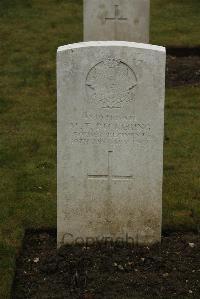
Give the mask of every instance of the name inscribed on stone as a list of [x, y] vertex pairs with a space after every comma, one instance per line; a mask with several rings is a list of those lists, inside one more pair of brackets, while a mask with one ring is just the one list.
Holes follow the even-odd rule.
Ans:
[[135, 144], [133, 143], [145, 144], [151, 137], [151, 131], [150, 124], [146, 123], [139, 123], [134, 120], [135, 116], [133, 115], [121, 116], [109, 114], [94, 114], [85, 112], [83, 116], [82, 121], [74, 121], [69, 123], [69, 127], [71, 128], [71, 143], [74, 144], [104, 144], [129, 144], [127, 143]]

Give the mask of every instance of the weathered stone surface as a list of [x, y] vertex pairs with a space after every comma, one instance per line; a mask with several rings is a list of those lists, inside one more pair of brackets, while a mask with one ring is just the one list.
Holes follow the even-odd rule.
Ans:
[[64, 243], [84, 240], [88, 237], [102, 239], [106, 237], [118, 238], [139, 243], [152, 243], [160, 240], [161, 231], [163, 152], [164, 103], [165, 79], [165, 49], [161, 47], [127, 42], [113, 42], [92, 42], [75, 44], [59, 47], [57, 56], [58, 102], [58, 233], [58, 246]]
[[97, 40], [101, 41], [112, 40], [130, 41], [135, 42], [149, 43], [149, 26], [150, 4], [150, 0], [84, 0], [84, 41], [93, 41]]

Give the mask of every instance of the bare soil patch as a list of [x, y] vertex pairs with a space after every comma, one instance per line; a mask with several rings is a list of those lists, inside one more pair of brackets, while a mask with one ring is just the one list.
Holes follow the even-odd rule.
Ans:
[[125, 244], [99, 243], [95, 245], [87, 245], [65, 246], [58, 250], [56, 248], [56, 232], [28, 232], [25, 238], [23, 251], [17, 262], [17, 269], [13, 292], [13, 298], [17, 299], [26, 298], [32, 299], [39, 298], [83, 298], [87, 299], [114, 298], [200, 298], [200, 235], [192, 233], [175, 233], [163, 236], [161, 245], [157, 244], [151, 247], [135, 247]]
[[171, 55], [167, 55], [166, 79], [166, 86], [169, 87], [174, 87], [192, 85], [200, 85], [200, 56], [179, 56], [181, 57]]

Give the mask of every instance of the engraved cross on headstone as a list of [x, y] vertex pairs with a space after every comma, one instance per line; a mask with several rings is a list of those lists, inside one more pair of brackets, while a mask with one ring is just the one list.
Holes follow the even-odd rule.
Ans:
[[109, 183], [114, 180], [115, 181], [128, 181], [133, 179], [135, 178], [131, 175], [124, 176], [120, 175], [113, 175], [112, 172], [112, 155], [113, 151], [108, 151], [108, 169], [107, 174], [97, 175], [98, 174], [92, 175], [88, 175], [88, 179], [97, 180], [105, 180]]
[[114, 17], [106, 17], [105, 20], [119, 20], [124, 21], [128, 19], [124, 17], [122, 17], [120, 15], [119, 5], [114, 5], [115, 9], [115, 13]]

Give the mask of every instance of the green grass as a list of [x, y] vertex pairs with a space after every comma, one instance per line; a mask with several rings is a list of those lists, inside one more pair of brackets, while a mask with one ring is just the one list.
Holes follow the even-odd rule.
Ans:
[[200, 175], [199, 171], [200, 163], [199, 149], [200, 143], [199, 131], [200, 125], [200, 119], [199, 115], [200, 111], [200, 88], [189, 87], [191, 88], [179, 88], [174, 90], [172, 89], [167, 91], [165, 121], [165, 135], [164, 158], [164, 178], [163, 201], [163, 225], [164, 229], [169, 229], [173, 230], [178, 229], [200, 229]]
[[150, 35], [151, 43], [154, 44], [169, 46], [185, 46], [187, 47], [200, 46], [199, 32], [200, 24], [200, 0], [151, 0], [151, 33]]
[[[56, 48], [61, 45], [82, 40], [82, 1], [68, 0], [0, 0], [0, 38], [1, 42], [0, 53], [0, 179], [0, 298], [4, 299], [9, 298], [15, 265], [15, 257], [20, 248], [25, 229], [29, 228], [56, 227], [56, 91], [55, 62]], [[167, 90], [166, 111], [166, 133], [164, 179], [164, 207], [163, 222], [164, 228], [176, 229], [197, 228], [200, 209], [199, 201], [200, 197], [199, 181], [198, 130], [200, 126], [199, 116], [199, 102], [200, 88], [185, 88]], [[152, 0], [152, 14], [151, 39], [153, 43], [175, 45], [196, 45], [199, 41], [198, 37], [200, 22], [198, 11], [200, 6], [199, 0]]]

